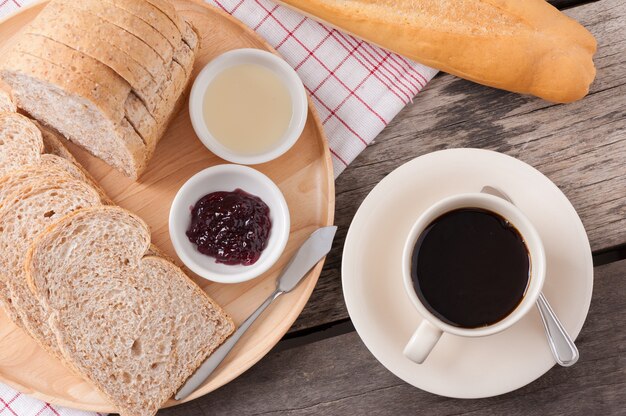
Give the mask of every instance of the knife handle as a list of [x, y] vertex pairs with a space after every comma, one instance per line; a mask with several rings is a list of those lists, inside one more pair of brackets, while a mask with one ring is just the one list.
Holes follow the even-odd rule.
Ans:
[[175, 400], [182, 400], [193, 392], [200, 385], [205, 381], [226, 357], [236, 344], [249, 328], [270, 304], [284, 292], [276, 290], [242, 323], [239, 327], [219, 348], [215, 350], [205, 362], [200, 366], [196, 372], [178, 392], [175, 396]]

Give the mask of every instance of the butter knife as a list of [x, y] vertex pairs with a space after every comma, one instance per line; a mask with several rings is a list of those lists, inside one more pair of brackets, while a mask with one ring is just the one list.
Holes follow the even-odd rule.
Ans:
[[269, 305], [280, 296], [293, 290], [303, 280], [319, 261], [323, 259], [330, 251], [337, 228], [336, 226], [327, 226], [319, 229], [312, 233], [292, 258], [279, 277], [276, 282], [276, 289], [239, 327], [219, 348], [214, 351], [185, 383], [175, 395], [175, 400], [182, 400], [195, 391], [212, 373], [226, 357], [242, 336]]

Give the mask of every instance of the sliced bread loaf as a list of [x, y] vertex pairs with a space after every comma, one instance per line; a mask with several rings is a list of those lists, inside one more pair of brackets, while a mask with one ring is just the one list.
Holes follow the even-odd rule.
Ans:
[[[0, 279], [7, 285], [11, 308], [18, 313], [19, 322], [36, 341], [48, 351], [59, 358], [62, 358], [55, 339], [46, 320], [46, 316], [40, 304], [30, 291], [24, 271], [24, 259], [35, 236], [45, 230], [47, 226], [57, 221], [67, 214], [81, 208], [100, 205], [100, 197], [98, 192], [81, 180], [74, 179], [59, 170], [49, 169], [44, 174], [30, 175], [36, 180], [17, 181], [10, 179], [3, 184], [2, 191], [11, 192], [4, 200], [0, 209]], [[23, 175], [17, 172], [16, 176]]]
[[71, 48], [64, 44], [42, 36], [24, 33], [16, 44], [15, 50], [31, 55], [27, 58], [32, 60], [39, 57], [38, 64], [44, 67], [56, 67], [55, 73], [72, 74], [72, 79], [78, 80], [77, 84], [86, 85], [85, 78], [96, 87], [101, 86], [105, 90], [114, 109], [107, 108], [104, 112], [116, 121], [123, 110], [127, 118], [146, 142], [156, 141], [157, 137], [153, 137], [144, 130], [140, 129], [133, 121], [147, 114], [147, 118], [141, 120], [143, 126], [152, 123], [158, 125], [167, 119], [166, 111], [171, 111], [171, 101], [179, 97], [182, 91], [186, 77], [179, 68], [179, 64], [171, 62], [170, 67], [171, 77], [173, 82], [162, 84], [157, 98], [152, 101], [151, 107], [155, 111], [137, 110], [136, 104], [131, 105], [135, 111], [140, 111], [140, 115], [134, 114], [124, 103], [133, 95], [132, 101], [139, 101], [145, 106], [144, 102], [139, 98], [129, 84], [110, 68], [101, 62]]
[[[16, 42], [0, 63], [0, 75], [12, 88], [19, 107], [133, 179], [137, 179], [142, 172], [173, 115], [180, 107], [191, 73], [197, 47], [197, 36], [186, 22], [171, 9], [179, 25], [187, 31], [185, 38], [193, 47], [188, 47], [174, 21], [154, 5], [144, 0], [111, 0], [105, 4], [90, 0], [77, 4], [68, 0], [52, 0], [18, 37]], [[161, 26], [177, 33], [159, 32]]]
[[150, 73], [138, 62], [134, 59], [130, 59], [123, 50], [107, 41], [107, 38], [98, 38], [89, 35], [87, 27], [80, 25], [79, 21], [67, 19], [60, 9], [65, 6], [52, 1], [44, 9], [24, 30], [24, 32], [45, 36], [65, 44], [104, 63], [115, 71], [127, 81], [134, 89], [147, 89], [154, 81]]
[[108, 396], [123, 416], [153, 415], [205, 359], [234, 329], [233, 323], [223, 311], [175, 265], [164, 259], [146, 255], [150, 246], [150, 231], [139, 218], [120, 208], [99, 207], [80, 210], [64, 218], [38, 237], [28, 255], [26, 265], [31, 287], [50, 316], [49, 320], [65, 358]]

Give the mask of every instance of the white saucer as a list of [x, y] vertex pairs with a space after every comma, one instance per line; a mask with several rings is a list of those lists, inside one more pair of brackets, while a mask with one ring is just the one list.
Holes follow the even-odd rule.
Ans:
[[535, 225], [544, 243], [547, 259], [547, 275], [543, 291], [565, 327], [573, 338], [578, 335], [586, 318], [592, 294], [593, 270], [591, 251], [585, 230], [575, 210], [565, 196], [548, 178], [532, 167], [514, 158], [494, 152], [474, 149], [455, 149], [436, 152], [418, 158], [398, 168], [379, 183], [361, 205], [348, 232], [343, 255], [342, 280], [345, 299], [352, 322], [366, 346], [385, 367], [409, 384], [438, 395], [460, 398], [478, 398], [499, 395], [519, 388], [535, 380], [548, 371], [555, 363], [548, 346], [538, 312], [535, 308], [519, 322], [504, 332], [487, 337], [471, 339], [445, 334], [423, 365], [418, 365], [403, 356], [403, 348], [422, 319], [410, 302], [403, 287], [401, 260], [403, 244], [413, 223], [423, 210], [443, 198], [457, 193], [479, 192], [485, 184], [502, 189]]

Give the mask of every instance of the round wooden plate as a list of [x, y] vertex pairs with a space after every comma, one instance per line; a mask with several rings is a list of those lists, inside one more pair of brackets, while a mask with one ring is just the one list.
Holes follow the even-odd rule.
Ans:
[[[288, 246], [278, 263], [265, 275], [247, 283], [228, 285], [212, 283], [194, 275], [194, 280], [231, 315], [238, 325], [274, 290], [276, 277], [294, 252], [310, 233], [318, 227], [332, 224], [334, 213], [334, 184], [329, 149], [318, 117], [311, 102], [305, 130], [297, 143], [287, 154], [272, 162], [255, 167], [275, 181], [286, 197], [291, 215], [291, 232]], [[138, 214], [151, 226], [153, 243], [173, 258], [177, 259], [168, 235], [168, 212], [174, 196], [185, 180], [204, 168], [224, 162], [209, 152], [196, 137], [192, 129], [187, 109], [183, 107], [160, 142], [147, 170], [138, 182], [133, 182], [74, 146], [69, 146], [77, 158], [99, 182], [116, 203]], [[115, 412], [114, 408], [88, 383], [75, 375], [45, 352], [21, 330], [14, 326], [5, 315], [0, 313], [0, 380], [25, 393], [55, 404], [92, 411]], [[279, 299], [258, 321], [209, 380], [186, 400], [197, 398], [229, 382], [256, 363], [281, 339], [300, 313], [312, 292], [322, 268], [320, 263], [294, 292]], [[200, 31], [201, 42], [193, 76], [216, 55], [231, 49], [249, 47], [272, 50], [268, 44], [245, 26], [225, 13], [199, 2], [187, 0], [174, 0], [175, 7]], [[40, 12], [46, 3], [39, 3], [19, 12], [0, 23], [0, 48], [10, 45], [11, 37]], [[178, 404], [171, 399], [165, 406]]]

